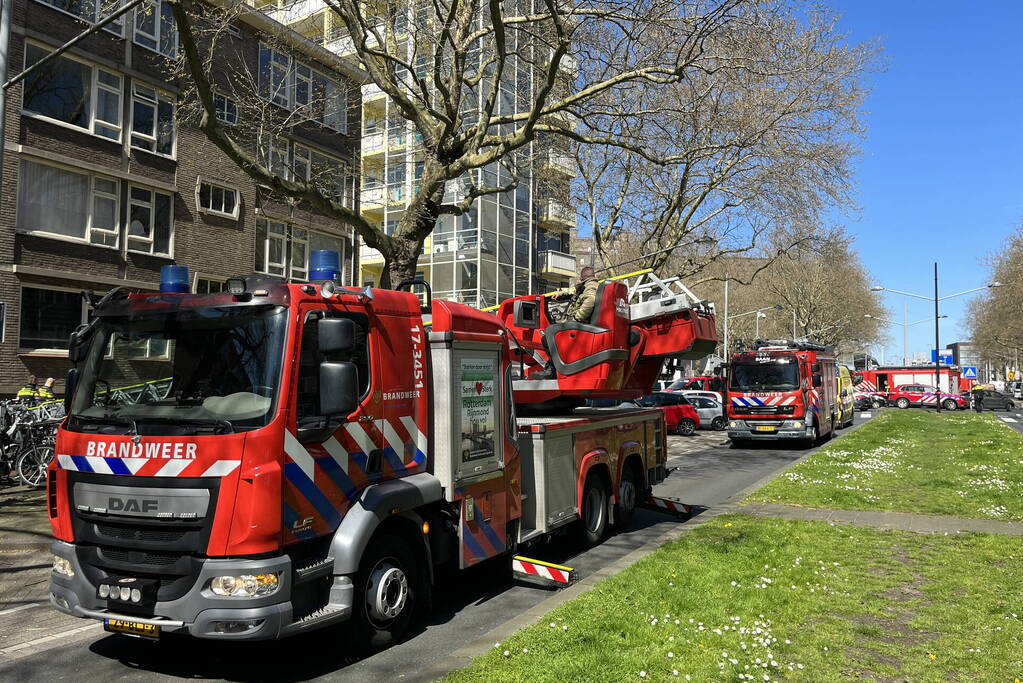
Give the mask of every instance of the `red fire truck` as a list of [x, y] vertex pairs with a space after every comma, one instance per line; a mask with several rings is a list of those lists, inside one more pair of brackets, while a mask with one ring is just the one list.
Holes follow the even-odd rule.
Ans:
[[830, 348], [806, 342], [776, 341], [767, 343], [754, 350], [734, 353], [728, 366], [728, 435], [734, 444], [750, 440], [798, 440], [811, 444], [833, 433], [838, 426], [838, 394], [836, 360]]
[[[103, 621], [107, 630], [151, 637], [167, 631], [214, 639], [265, 639], [287, 636], [338, 622], [350, 623], [354, 643], [378, 647], [400, 636], [418, 609], [427, 607], [435, 568], [464, 569], [570, 530], [585, 546], [599, 542], [611, 525], [626, 527], [636, 507], [667, 474], [663, 418], [658, 410], [577, 410], [535, 417], [516, 416], [517, 393], [524, 390], [530, 403], [564, 378], [595, 367], [597, 382], [628, 383], [633, 365], [656, 377], [649, 357], [631, 357], [632, 367], [590, 339], [596, 360], [567, 356], [575, 364], [532, 387], [522, 373], [521, 344], [499, 317], [448, 301], [433, 301], [427, 316], [412, 292], [342, 288], [328, 278], [304, 285], [253, 275], [231, 279], [221, 293], [109, 294], [96, 304], [92, 321], [71, 336], [67, 419], [61, 424], [47, 484], [48, 511], [55, 539], [50, 601], [60, 612]], [[573, 332], [632, 342], [668, 356], [658, 330], [684, 318], [696, 332], [716, 327], [706, 304], [665, 306], [667, 317], [636, 321], [616, 285], [599, 303], [593, 323]], [[517, 327], [539, 332], [534, 303], [515, 307]], [[679, 322], [672, 336], [686, 353], [715, 340], [693, 340]], [[610, 360], [619, 363], [611, 377], [598, 366]], [[553, 574], [561, 569], [541, 565], [529, 571]]]
[[[934, 385], [935, 375], [934, 366], [887, 366], [871, 370], [857, 371], [854, 375], [854, 384], [857, 391], [868, 392], [876, 392], [886, 395], [898, 386], [905, 384], [920, 384], [930, 386]], [[957, 393], [960, 389], [960, 368], [953, 366], [941, 366], [939, 370], [940, 382], [939, 390], [948, 393]]]

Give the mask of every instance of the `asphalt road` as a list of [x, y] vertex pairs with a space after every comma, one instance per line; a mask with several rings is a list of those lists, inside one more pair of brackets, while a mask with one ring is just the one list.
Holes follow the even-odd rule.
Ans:
[[[220, 643], [174, 638], [155, 643], [101, 633], [0, 664], [0, 680], [94, 681], [107, 680], [159, 681], [186, 678], [196, 680], [307, 680], [358, 681], [421, 680], [421, 670], [552, 595], [549, 591], [516, 584], [499, 567], [483, 565], [444, 582], [436, 592], [432, 617], [410, 639], [364, 660], [347, 657], [341, 632], [329, 629], [285, 641], [253, 644]], [[727, 502], [745, 488], [787, 465], [807, 453], [795, 447], [778, 449], [774, 444], [745, 449], [731, 449], [722, 432], [698, 432], [694, 437], [670, 437], [669, 465], [678, 468], [654, 493], [707, 507]], [[531, 557], [569, 564], [583, 578], [665, 533], [680, 521], [657, 513], [638, 510], [631, 530], [611, 537], [602, 544], [581, 554], [566, 543], [555, 542], [529, 552]]]

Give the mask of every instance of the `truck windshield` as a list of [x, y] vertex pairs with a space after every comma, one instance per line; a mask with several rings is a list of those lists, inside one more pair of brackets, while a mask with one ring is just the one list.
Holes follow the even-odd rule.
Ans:
[[733, 364], [730, 376], [730, 390], [737, 392], [753, 392], [790, 391], [799, 388], [799, 378], [796, 364], [787, 362], [775, 362], [764, 363], [739, 363]]
[[218, 433], [254, 429], [266, 425], [273, 417], [280, 380], [286, 324], [284, 307], [256, 306], [179, 309], [169, 313], [144, 313], [121, 318], [102, 318], [82, 369], [71, 412], [71, 428], [101, 428], [123, 433], [176, 434], [213, 430]]

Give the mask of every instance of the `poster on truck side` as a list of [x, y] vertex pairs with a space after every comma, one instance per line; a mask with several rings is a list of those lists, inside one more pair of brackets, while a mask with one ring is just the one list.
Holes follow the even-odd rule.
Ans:
[[462, 358], [460, 362], [460, 385], [461, 445], [462, 463], [492, 457], [495, 452], [495, 434], [496, 414], [495, 391], [497, 368], [496, 358]]

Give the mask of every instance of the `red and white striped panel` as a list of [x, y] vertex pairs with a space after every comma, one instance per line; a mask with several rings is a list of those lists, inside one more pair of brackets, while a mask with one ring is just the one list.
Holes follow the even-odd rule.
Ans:
[[560, 583], [569, 584], [572, 579], [571, 570], [565, 571], [563, 568], [559, 568], [535, 561], [531, 561], [525, 558], [515, 557], [512, 562], [512, 566], [513, 572], [529, 576], [541, 578]]
[[685, 514], [689, 514], [691, 510], [690, 506], [677, 501], [655, 497], [651, 497], [648, 502], [653, 506], [659, 509], [675, 513]]
[[226, 476], [235, 470], [240, 464], [240, 459], [221, 459], [210, 462], [191, 459], [135, 458], [111, 458], [95, 456], [75, 456], [64, 454], [57, 454], [58, 467], [65, 470], [106, 474], [163, 477], [203, 477]]
[[856, 384], [854, 388], [858, 391], [868, 392], [876, 392], [877, 388], [874, 382], [866, 379], [863, 379], [860, 383]]

